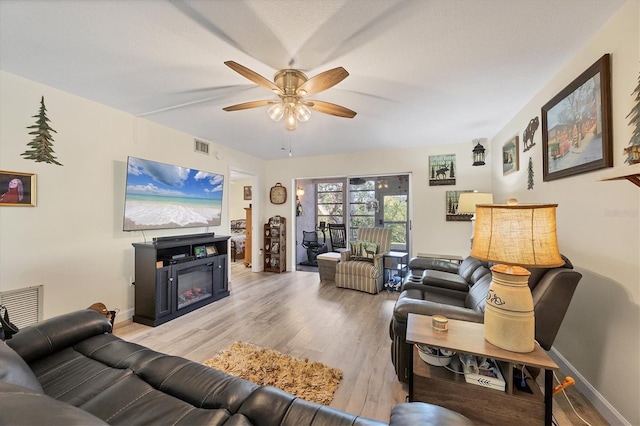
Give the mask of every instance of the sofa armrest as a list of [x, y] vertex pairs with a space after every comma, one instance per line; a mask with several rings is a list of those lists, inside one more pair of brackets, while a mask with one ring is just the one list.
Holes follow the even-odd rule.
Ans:
[[13, 349], [28, 363], [75, 344], [95, 335], [103, 334], [111, 331], [111, 323], [106, 317], [91, 309], [85, 309], [54, 317], [23, 329], [6, 343]]
[[552, 346], [573, 296], [578, 283], [583, 275], [574, 270], [560, 267], [552, 269], [545, 274], [532, 291], [535, 315], [535, 335], [536, 339], [542, 348], [548, 351]]
[[381, 274], [384, 268], [384, 260], [383, 262], [384, 256], [388, 253], [381, 253], [374, 255], [373, 263], [375, 268], [376, 268]]
[[424, 315], [441, 315], [451, 319], [482, 323], [484, 322], [484, 314], [475, 310], [459, 306], [437, 303], [432, 301], [415, 299], [408, 297], [402, 297], [402, 293], [396, 303], [394, 310], [394, 320], [401, 322], [406, 323], [409, 313]]
[[447, 425], [472, 425], [473, 423], [466, 417], [454, 411], [436, 405], [419, 402], [411, 402], [409, 403], [403, 403], [395, 405], [392, 410], [389, 424], [390, 426], [411, 425], [432, 426]]
[[351, 252], [350, 250], [340, 251], [340, 257], [341, 255], [340, 261], [343, 262], [351, 260]]

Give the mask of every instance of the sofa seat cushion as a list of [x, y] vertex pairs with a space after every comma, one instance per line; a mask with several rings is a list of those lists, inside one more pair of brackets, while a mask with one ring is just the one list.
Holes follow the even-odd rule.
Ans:
[[[156, 388], [136, 375], [130, 375], [83, 404], [79, 407], [111, 424], [147, 424], [196, 425], [194, 424], [222, 425], [230, 418], [230, 411], [225, 407], [207, 407], [195, 406], [183, 400]], [[199, 389], [195, 383], [193, 389]]]
[[104, 421], [82, 410], [38, 392], [0, 380], [0, 404], [3, 408], [0, 412], [0, 423], [4, 425], [15, 425], [46, 426], [52, 425], [81, 426], [108, 425]]
[[374, 263], [362, 261], [351, 260], [338, 263], [336, 267], [336, 274], [341, 274], [357, 276], [369, 278], [374, 278], [374, 279], [378, 276], [379, 270]]
[[225, 373], [185, 359], [156, 352], [148, 348], [122, 340], [110, 334], [99, 334], [31, 363], [31, 367], [47, 395], [80, 408], [109, 423], [128, 424], [224, 424], [232, 413], [236, 412], [245, 400], [259, 385], [235, 378]]

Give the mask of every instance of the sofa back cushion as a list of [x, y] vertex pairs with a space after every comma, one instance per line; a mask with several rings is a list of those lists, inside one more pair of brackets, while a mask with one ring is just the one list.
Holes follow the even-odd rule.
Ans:
[[492, 274], [486, 267], [481, 266], [485, 271], [484, 275], [470, 288], [465, 300], [465, 307], [479, 312], [484, 313], [486, 304], [486, 298], [492, 279]]
[[479, 267], [483, 266], [482, 262], [479, 260], [469, 256], [461, 263], [459, 268], [458, 273], [465, 281], [469, 283], [473, 274]]
[[0, 341], [0, 382], [10, 383], [16, 385], [35, 391], [39, 393], [43, 393], [42, 387], [34, 374], [23, 359], [12, 349], [7, 346], [5, 342]]
[[[532, 292], [547, 272], [557, 268], [526, 268], [531, 274], [528, 281], [528, 284]], [[566, 263], [558, 268], [562, 268], [573, 269], [573, 266], [569, 259], [562, 255], [561, 256]]]

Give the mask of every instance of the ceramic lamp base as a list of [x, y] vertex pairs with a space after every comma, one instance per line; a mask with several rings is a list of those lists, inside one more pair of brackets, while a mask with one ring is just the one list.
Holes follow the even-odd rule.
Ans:
[[496, 265], [491, 268], [493, 278], [488, 292], [484, 319], [485, 339], [497, 347], [514, 352], [524, 353], [533, 351], [535, 347], [535, 321], [532, 296], [528, 284], [530, 273], [522, 267], [502, 265]]

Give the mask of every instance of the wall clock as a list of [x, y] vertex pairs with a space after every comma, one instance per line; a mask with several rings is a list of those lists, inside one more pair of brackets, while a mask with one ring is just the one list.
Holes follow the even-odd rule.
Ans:
[[278, 182], [270, 190], [270, 199], [271, 203], [276, 204], [282, 204], [286, 202], [287, 196], [287, 190], [282, 184]]

